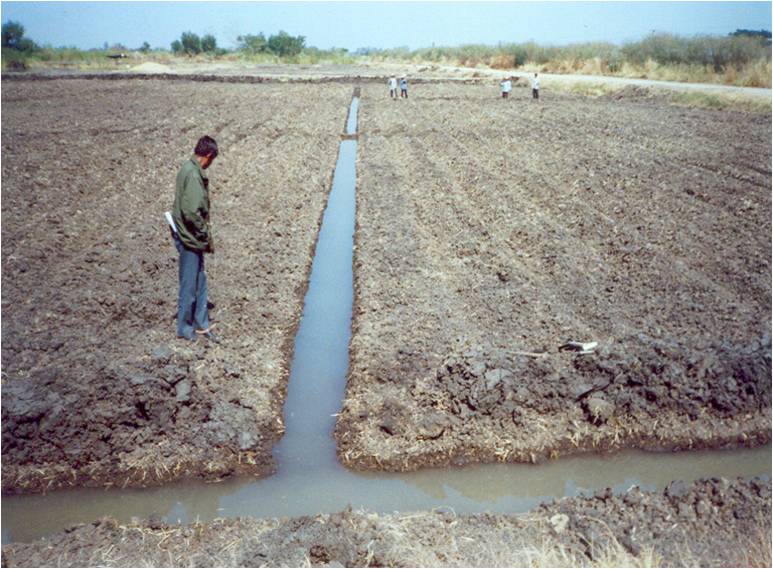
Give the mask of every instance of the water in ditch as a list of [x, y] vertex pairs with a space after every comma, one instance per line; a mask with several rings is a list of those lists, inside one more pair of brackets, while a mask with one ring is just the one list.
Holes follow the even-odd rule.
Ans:
[[[266, 479], [237, 478], [214, 484], [186, 480], [156, 488], [117, 490], [83, 489], [58, 491], [47, 495], [7, 496], [2, 498], [2, 542], [27, 541], [108, 515], [122, 522], [157, 514], [169, 522], [207, 521], [215, 518], [244, 516], [267, 517], [297, 516], [339, 511], [349, 506], [381, 512], [421, 510], [442, 507], [461, 513], [482, 512], [523, 512], [550, 498], [575, 495], [610, 486], [619, 493], [636, 484], [645, 489], [657, 489], [676, 479], [688, 481], [704, 477], [771, 476], [771, 446], [742, 450], [677, 453], [654, 453], [628, 451], [612, 455], [584, 455], [536, 465], [483, 465], [395, 474], [353, 473], [337, 463], [332, 430], [343, 397], [347, 370], [352, 308], [352, 260], [355, 202], [357, 140], [342, 140], [332, 187], [320, 232], [301, 321], [297, 334], [285, 409], [286, 433], [275, 450], [279, 472]], [[359, 99], [354, 97], [347, 122], [347, 134], [355, 134]]]

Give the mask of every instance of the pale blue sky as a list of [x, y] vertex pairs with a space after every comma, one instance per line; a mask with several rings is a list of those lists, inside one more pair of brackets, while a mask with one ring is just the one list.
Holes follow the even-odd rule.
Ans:
[[654, 30], [689, 36], [697, 34], [727, 34], [737, 28], [771, 30], [771, 2], [387, 2], [14, 2], [2, 1], [1, 21], [15, 20], [24, 24], [26, 35], [40, 44], [89, 48], [118, 43], [134, 49], [147, 40], [152, 47], [166, 47], [184, 31], [213, 34], [221, 47], [234, 47], [239, 34], [262, 32], [269, 35], [283, 29], [291, 34], [307, 36], [307, 44], [323, 48], [393, 47], [406, 46], [412, 48], [470, 43], [520, 42], [534, 40], [541, 44], [561, 44], [586, 41], [608, 41], [618, 43], [640, 39]]

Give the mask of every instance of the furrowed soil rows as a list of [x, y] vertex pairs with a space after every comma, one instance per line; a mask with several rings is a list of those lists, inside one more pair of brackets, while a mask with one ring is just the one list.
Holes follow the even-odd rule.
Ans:
[[[517, 88], [510, 100], [497, 99], [494, 87], [425, 84], [412, 88], [409, 101], [389, 101], [382, 87], [364, 86], [361, 101], [353, 332], [347, 393], [336, 429], [340, 460], [353, 468], [399, 470], [472, 461], [536, 461], [573, 452], [622, 448], [680, 449], [760, 444], [770, 439], [771, 309], [771, 130], [770, 115], [679, 107], [634, 90], [594, 99], [550, 92], [537, 104]], [[582, 355], [557, 350], [568, 340], [599, 342], [594, 354]]]
[[[67, 485], [148, 485], [191, 474], [215, 479], [236, 471], [263, 474], [272, 470], [271, 447], [283, 433], [282, 410], [293, 340], [300, 313], [314, 245], [327, 195], [352, 87], [337, 85], [252, 85], [148, 81], [71, 81], [9, 82], [3, 86], [2, 315], [2, 486], [4, 491], [39, 491]], [[176, 171], [202, 134], [212, 135], [220, 145], [220, 156], [210, 170], [216, 255], [206, 258], [214, 320], [222, 338], [220, 345], [189, 345], [175, 338], [177, 257], [162, 215], [172, 204]]]

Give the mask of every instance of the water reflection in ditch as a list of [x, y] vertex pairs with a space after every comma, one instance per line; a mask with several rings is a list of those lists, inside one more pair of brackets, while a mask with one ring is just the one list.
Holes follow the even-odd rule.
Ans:
[[[347, 471], [337, 461], [331, 431], [343, 397], [348, 361], [352, 303], [352, 259], [354, 224], [357, 140], [344, 140], [341, 144], [333, 184], [316, 249], [303, 315], [297, 335], [285, 410], [286, 433], [275, 450], [279, 473], [264, 480], [236, 478], [215, 485], [188, 480], [150, 489], [109, 490], [85, 489], [59, 491], [45, 496], [4, 497], [2, 503], [2, 542], [29, 541], [72, 525], [110, 516], [124, 522], [157, 514], [170, 522], [208, 521], [215, 518], [244, 516], [267, 517], [296, 516], [339, 511], [349, 506], [381, 512], [404, 511], [445, 507], [460, 513], [482, 512], [522, 512], [549, 498], [574, 495], [608, 486], [620, 493], [636, 483], [647, 490], [661, 488], [674, 479], [689, 481], [702, 477], [771, 476], [771, 446], [748, 450], [695, 452], [675, 454], [629, 451], [613, 455], [587, 455], [536, 465], [481, 465], [452, 469], [430, 469], [414, 473], [394, 474], [363, 474]], [[347, 122], [347, 134], [356, 134], [358, 99], [354, 97]]]

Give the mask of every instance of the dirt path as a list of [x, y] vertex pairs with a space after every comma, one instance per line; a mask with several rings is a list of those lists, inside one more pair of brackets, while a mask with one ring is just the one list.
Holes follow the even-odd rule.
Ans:
[[[768, 88], [747, 87], [702, 83], [691, 83], [631, 78], [603, 76], [539, 74], [548, 83], [552, 82], [581, 83], [598, 83], [619, 86], [630, 86], [656, 88], [677, 91], [696, 91], [715, 94], [738, 95], [770, 100], [773, 92]], [[523, 74], [524, 80], [528, 78], [530, 74]]]
[[573, 498], [542, 506], [525, 515], [482, 514], [458, 516], [449, 511], [424, 512], [383, 515], [360, 511], [286, 519], [234, 519], [182, 526], [170, 526], [156, 520], [120, 525], [108, 519], [82, 525], [31, 544], [9, 544], [2, 549], [3, 567], [78, 566], [191, 566], [250, 567], [313, 566], [334, 567], [393, 566], [421, 567], [458, 566], [547, 567], [554, 566], [770, 566], [771, 490], [770, 481], [732, 482], [716, 479], [689, 485], [677, 481], [661, 493], [644, 493], [634, 488], [620, 497], [603, 490], [590, 497]]
[[[622, 87], [627, 86], [663, 89], [673, 91], [701, 92], [713, 94], [734, 95], [770, 100], [773, 92], [770, 88], [746, 87], [708, 83], [693, 83], [600, 75], [553, 74], [539, 72], [541, 87], [550, 87], [556, 84], [599, 84]], [[528, 84], [534, 72], [469, 68], [461, 67], [439, 67], [450, 74], [475, 74], [499, 80], [504, 77], [516, 77], [525, 84]]]
[[[282, 411], [293, 339], [300, 313], [314, 244], [327, 196], [351, 90], [351, 86], [245, 85], [116, 81], [14, 81], [3, 84], [2, 317], [2, 491], [37, 491], [71, 485], [147, 485], [189, 475], [218, 478], [237, 471], [264, 474], [273, 470], [271, 449], [283, 432]], [[214, 320], [222, 337], [222, 344], [191, 347], [175, 339], [177, 259], [161, 214], [171, 206], [177, 169], [204, 132], [216, 137], [222, 153], [211, 170], [216, 255], [207, 259]]]
[[[341, 462], [353, 468], [399, 470], [472, 461], [535, 461], [588, 450], [628, 447], [683, 449], [758, 444], [770, 438], [770, 114], [678, 108], [648, 97], [590, 99], [557, 94], [550, 101], [492, 100], [486, 87], [434, 85], [414, 88], [408, 101], [389, 101], [375, 85], [364, 88], [360, 116], [355, 304], [349, 384], [336, 431]], [[599, 341], [598, 351], [587, 357], [557, 350], [568, 340]]]

